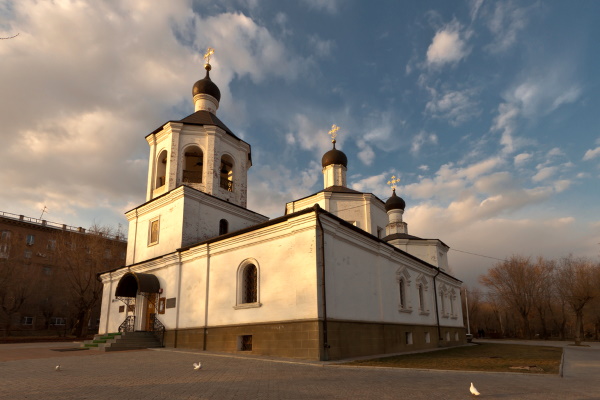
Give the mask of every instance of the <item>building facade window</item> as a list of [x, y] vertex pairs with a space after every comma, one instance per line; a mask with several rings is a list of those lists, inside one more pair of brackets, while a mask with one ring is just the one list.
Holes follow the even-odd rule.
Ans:
[[223, 155], [221, 159], [220, 170], [220, 186], [221, 188], [230, 192], [233, 192], [234, 184], [234, 176], [233, 169], [234, 165], [233, 158], [228, 155]]
[[26, 325], [30, 326], [33, 325], [33, 317], [29, 316], [25, 316], [22, 321], [22, 325]]
[[167, 150], [163, 150], [159, 155], [157, 159], [156, 171], [156, 175], [155, 190], [165, 185], [166, 183], [167, 154], [168, 156]]
[[149, 232], [148, 245], [154, 245], [158, 243], [159, 241], [159, 230], [160, 228], [159, 223], [159, 219], [157, 218], [155, 219], [150, 221], [149, 226]]
[[30, 250], [25, 250], [24, 254], [24, 258], [29, 259], [33, 258], [32, 257], [32, 251]]
[[262, 305], [260, 302], [260, 269], [256, 260], [252, 259], [248, 259], [239, 264], [237, 276], [237, 292], [236, 305], [234, 308], [238, 309], [258, 307]]
[[406, 291], [405, 282], [404, 278], [400, 278], [399, 283], [398, 281], [399, 291], [399, 301], [400, 309], [406, 309]]
[[257, 300], [257, 270], [255, 265], [251, 264], [245, 267], [243, 275], [243, 284], [242, 303], [255, 303]]
[[53, 251], [56, 249], [56, 240], [52, 239], [49, 239], [47, 245], [47, 249]]
[[28, 234], [26, 237], [26, 244], [29, 246], [33, 245], [35, 242], [35, 236], [32, 234]]
[[202, 183], [203, 179], [203, 153], [201, 149], [196, 146], [187, 147], [184, 154], [185, 156], [183, 174], [183, 183]]
[[66, 319], [61, 317], [52, 317], [50, 320], [50, 325], [59, 326], [65, 325], [66, 323]]
[[221, 219], [219, 223], [219, 235], [222, 235], [228, 233], [228, 221], [225, 219]]
[[3, 230], [0, 235], [0, 241], [5, 242], [9, 241], [11, 237], [11, 232], [6, 230]]
[[419, 310], [420, 312], [424, 312], [425, 311], [424, 296], [424, 292], [423, 285], [421, 284], [419, 284], [418, 288], [419, 306]]

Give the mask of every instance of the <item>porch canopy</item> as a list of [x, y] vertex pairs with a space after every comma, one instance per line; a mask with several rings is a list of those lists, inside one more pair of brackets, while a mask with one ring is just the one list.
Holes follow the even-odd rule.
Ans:
[[158, 279], [155, 275], [142, 273], [127, 272], [119, 281], [116, 289], [115, 296], [120, 297], [137, 297], [138, 292], [151, 293], [159, 293], [160, 285]]

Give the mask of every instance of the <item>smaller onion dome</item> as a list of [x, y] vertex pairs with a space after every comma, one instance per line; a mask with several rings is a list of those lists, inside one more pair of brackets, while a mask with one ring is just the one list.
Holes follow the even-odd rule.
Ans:
[[335, 164], [340, 164], [347, 168], [347, 157], [342, 151], [335, 149], [335, 139], [333, 142], [333, 149], [325, 153], [322, 158], [322, 167], [324, 168], [330, 165]]
[[209, 73], [211, 69], [210, 63], [205, 65], [206, 73], [206, 77], [196, 82], [193, 87], [192, 95], [194, 96], [198, 94], [205, 94], [209, 95], [213, 97], [218, 101], [220, 101], [221, 94], [219, 89], [215, 83], [214, 84], [210, 78]]
[[396, 195], [395, 190], [393, 188], [393, 192], [391, 197], [386, 201], [385, 206], [386, 212], [392, 210], [397, 209], [404, 210], [406, 205], [404, 200], [400, 197]]

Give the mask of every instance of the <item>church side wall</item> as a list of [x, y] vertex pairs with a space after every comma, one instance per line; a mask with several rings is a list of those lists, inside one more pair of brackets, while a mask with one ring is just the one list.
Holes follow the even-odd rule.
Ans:
[[[434, 296], [433, 277], [437, 271], [395, 251], [388, 246], [377, 242], [337, 223], [323, 218], [326, 229], [326, 269], [327, 305], [330, 357], [347, 357], [450, 345], [465, 343], [465, 336], [460, 305], [460, 283], [449, 278], [436, 278], [437, 285], [444, 284], [446, 314], [440, 318], [442, 341], [438, 336], [435, 302], [442, 299]], [[399, 283], [401, 277], [404, 282], [404, 301], [401, 305]], [[419, 285], [423, 286], [423, 304], [419, 299]], [[452, 311], [449, 304], [452, 290], [455, 296]]]

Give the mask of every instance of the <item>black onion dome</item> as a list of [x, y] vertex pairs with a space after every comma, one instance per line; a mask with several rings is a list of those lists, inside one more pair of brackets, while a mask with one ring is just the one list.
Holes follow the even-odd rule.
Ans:
[[347, 168], [347, 157], [342, 151], [335, 149], [335, 141], [333, 144], [333, 149], [325, 153], [322, 159], [322, 167], [324, 168], [330, 165], [335, 164], [340, 164]]
[[385, 206], [386, 212], [391, 210], [398, 209], [404, 210], [406, 205], [404, 200], [401, 197], [397, 196], [394, 188], [392, 196], [386, 201]]
[[213, 97], [218, 101], [220, 101], [221, 94], [219, 89], [216, 84], [211, 81], [209, 74], [209, 70], [207, 67], [207, 72], [205, 78], [198, 81], [194, 84], [192, 92], [194, 96], [198, 94], [205, 94], [209, 95]]

